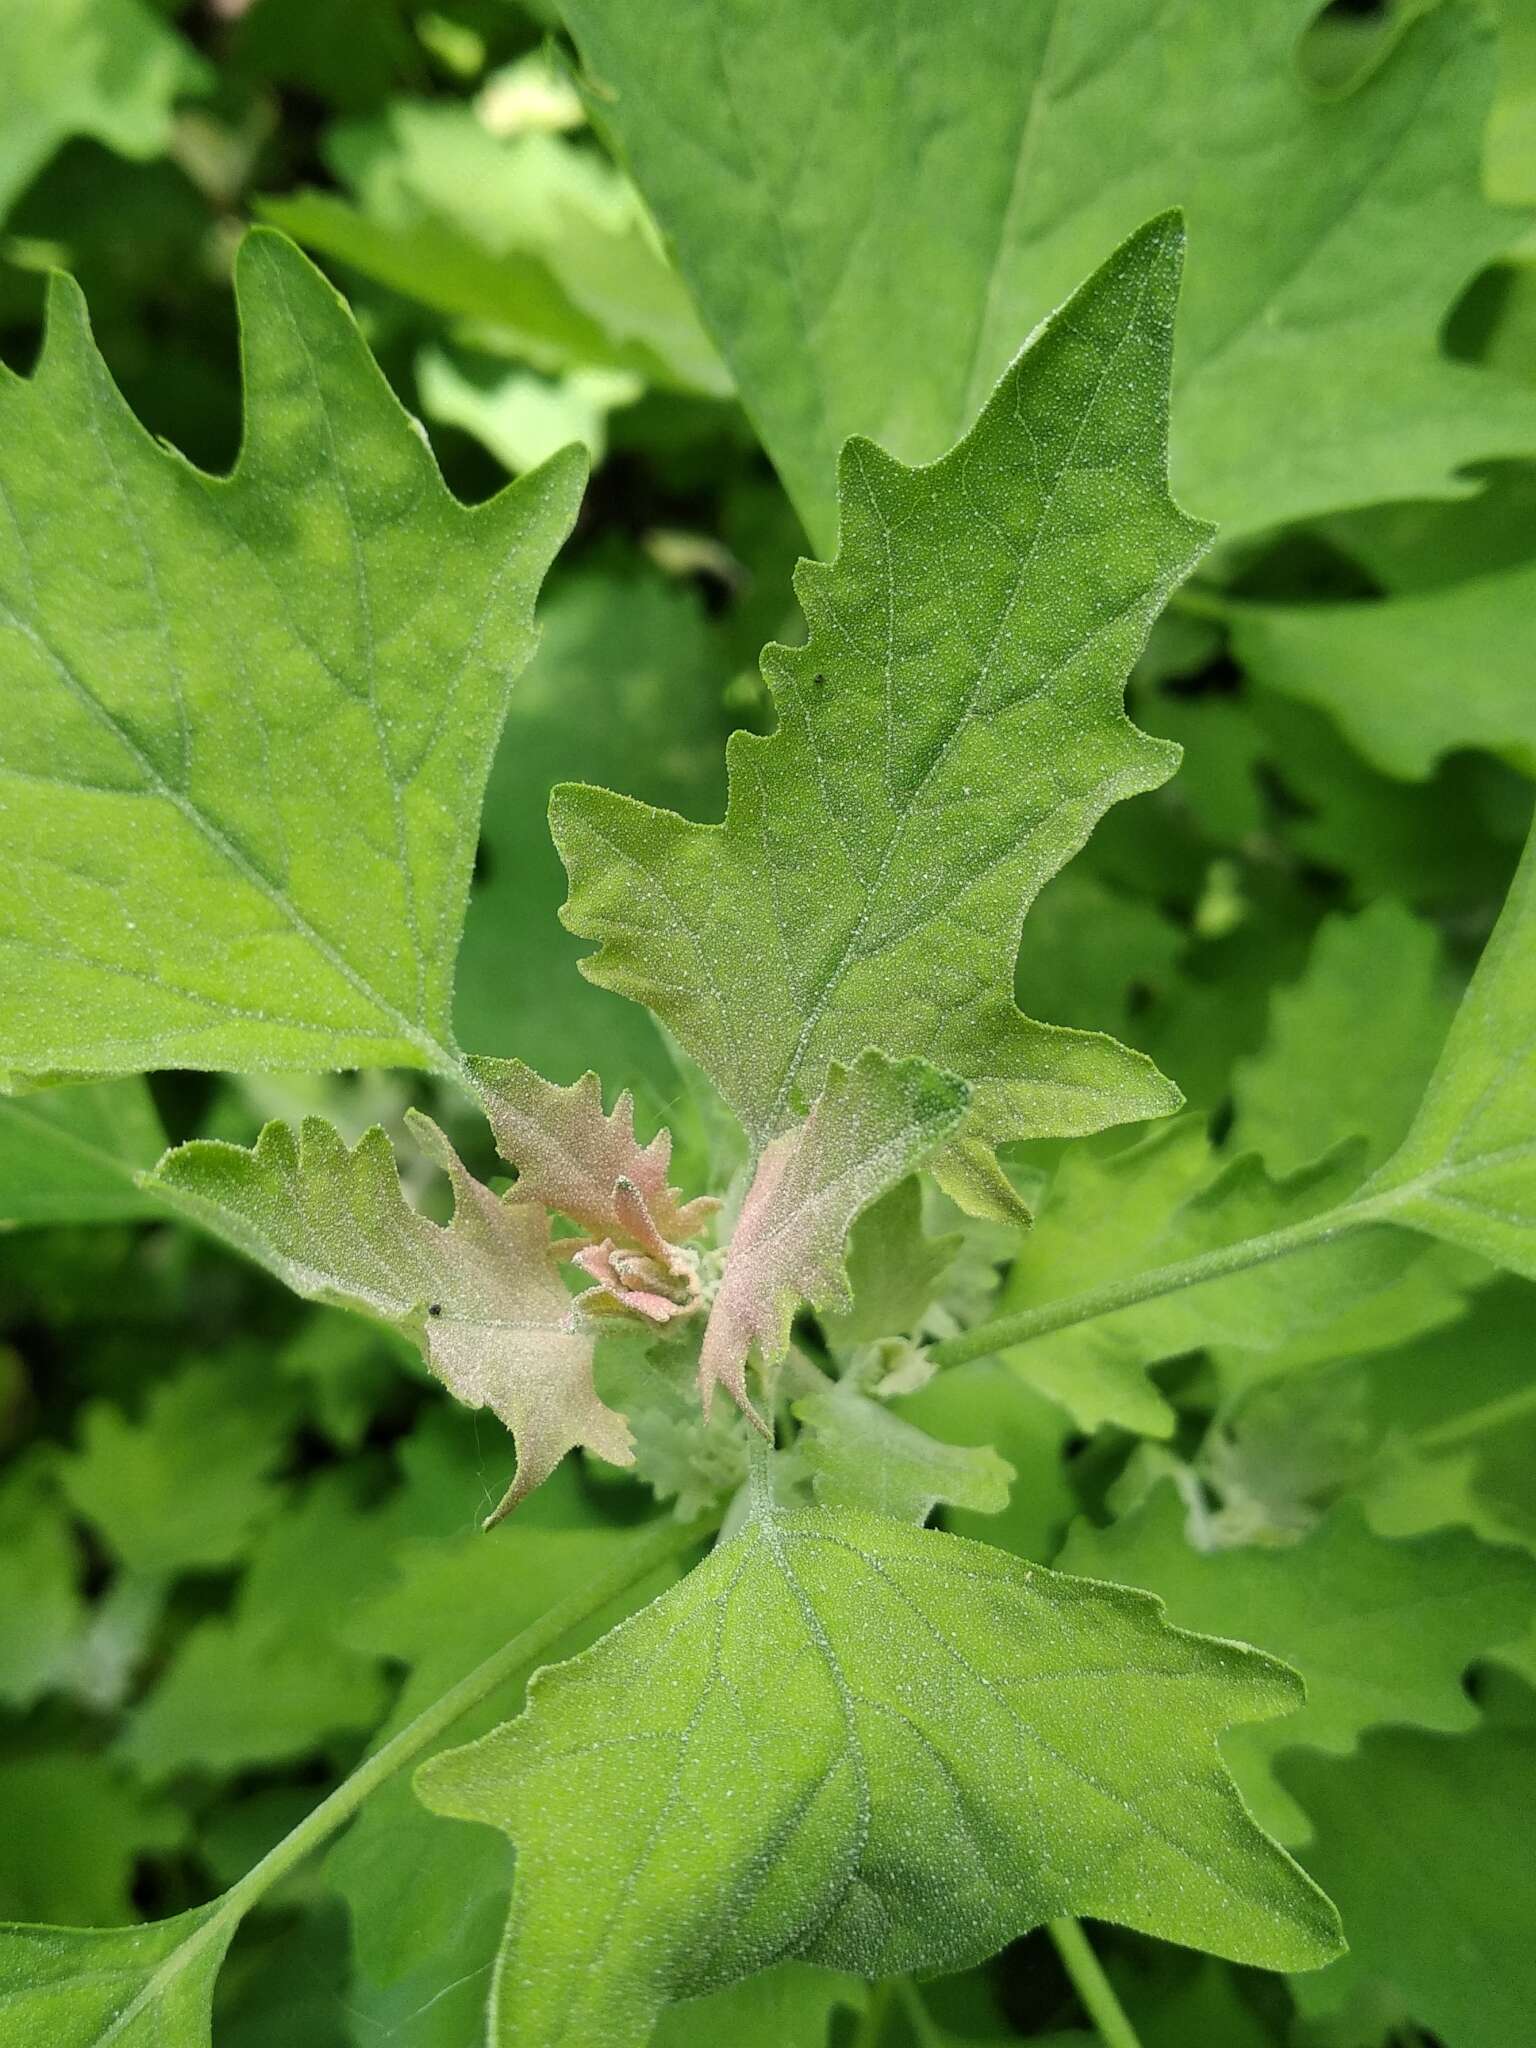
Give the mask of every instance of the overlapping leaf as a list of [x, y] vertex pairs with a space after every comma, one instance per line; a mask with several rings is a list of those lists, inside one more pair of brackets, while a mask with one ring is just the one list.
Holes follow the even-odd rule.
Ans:
[[1493, 35], [1470, 6], [1427, 8], [1350, 93], [1321, 94], [1303, 79], [1294, 44], [1318, 10], [1311, 0], [1249, 0], [1239, 8], [1172, 0], [1150, 15], [1140, 0], [1098, 0], [1096, 5], [841, 8], [794, 0], [744, 10], [727, 0], [568, 0], [566, 12], [594, 80], [593, 110], [616, 134], [818, 547], [831, 547], [840, 513], [829, 486], [843, 437], [866, 432], [904, 460], [932, 460], [966, 430], [1018, 342], [1116, 240], [1161, 206], [1187, 209], [1194, 253], [1179, 348], [1175, 482], [1229, 533], [1380, 498], [1443, 494], [1467, 461], [1536, 447], [1536, 400], [1513, 385], [1445, 359], [1437, 343], [1444, 315], [1469, 278], [1520, 232], [1521, 218], [1492, 209], [1480, 194], [1481, 129], [1494, 85]]
[[829, 1066], [874, 1045], [894, 1056], [918, 1055], [972, 1083], [974, 1136], [1080, 1132], [1168, 1110], [1177, 1097], [1144, 1059], [1091, 1034], [1036, 1025], [1014, 1008], [1013, 973], [1023, 910], [1112, 802], [1165, 780], [1175, 756], [1131, 727], [1122, 706], [1123, 679], [1156, 613], [1207, 537], [1170, 502], [1165, 475], [1167, 377], [1182, 239], [1175, 220], [1161, 218], [1121, 248], [1017, 358], [970, 435], [933, 468], [907, 471], [866, 441], [850, 442], [839, 463], [844, 532], [834, 565], [803, 565], [796, 586], [812, 630], [805, 646], [764, 656], [780, 722], [771, 737], [733, 736], [726, 822], [702, 826], [595, 789], [557, 790], [551, 820], [573, 881], [566, 922], [603, 945], [583, 966], [594, 980], [648, 1003], [706, 1069], [760, 1145], [818, 1096]]

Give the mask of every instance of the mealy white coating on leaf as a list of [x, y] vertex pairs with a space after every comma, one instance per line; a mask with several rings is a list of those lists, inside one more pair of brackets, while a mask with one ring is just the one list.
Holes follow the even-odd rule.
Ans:
[[1295, 1675], [1255, 1651], [1169, 1629], [1148, 1597], [1029, 1566], [1000, 1550], [849, 1510], [763, 1511], [679, 1585], [581, 1657], [539, 1675], [522, 1718], [423, 1767], [416, 1784], [434, 1810], [502, 1827], [517, 1844], [517, 1881], [489, 2024], [493, 2048], [639, 2048], [664, 2002], [722, 1987], [787, 1956], [874, 1976], [966, 1966], [1057, 1914], [1089, 1914], [1267, 1968], [1312, 1969], [1339, 1951], [1337, 1917], [1291, 1860], [1254, 1827], [1226, 1775], [1215, 1742], [1222, 1728], [1294, 1708], [1301, 1695]]
[[893, 1062], [870, 1050], [850, 1068], [832, 1066], [824, 1091], [803, 1123], [774, 1139], [763, 1153], [734, 1230], [701, 1348], [698, 1383], [707, 1417], [714, 1388], [720, 1384], [763, 1427], [746, 1392], [746, 1364], [754, 1347], [763, 1365], [775, 1365], [788, 1347], [792, 1315], [800, 1300], [846, 1308], [849, 1298], [842, 1261], [848, 1233], [859, 1214], [913, 1170], [961, 1121], [970, 1098], [967, 1085], [919, 1060]]
[[633, 1457], [625, 1421], [599, 1401], [592, 1380], [594, 1339], [571, 1324], [570, 1304], [550, 1245], [548, 1215], [532, 1204], [499, 1198], [467, 1173], [447, 1140], [428, 1119], [412, 1114], [413, 1129], [454, 1182], [453, 1223], [441, 1227], [411, 1209], [404, 1199], [388, 1139], [377, 1126], [351, 1148], [323, 1118], [305, 1119], [298, 1139], [280, 1122], [267, 1125], [253, 1151], [219, 1142], [198, 1140], [168, 1154], [147, 1182], [168, 1201], [275, 1272], [287, 1285], [307, 1297], [365, 1310], [416, 1335], [434, 1372], [466, 1405], [490, 1407], [515, 1435], [518, 1453], [516, 1478], [490, 1520], [508, 1512], [578, 1444], [622, 1465]]
[[566, 1088], [549, 1083], [521, 1061], [472, 1057], [465, 1064], [504, 1159], [518, 1171], [518, 1200], [540, 1203], [570, 1218], [598, 1237], [617, 1236], [656, 1256], [662, 1256], [660, 1240], [670, 1247], [697, 1235], [720, 1204], [708, 1196], [684, 1202], [667, 1182], [672, 1138], [664, 1129], [643, 1147], [634, 1132], [632, 1096], [621, 1092], [611, 1113], [604, 1114], [600, 1079], [591, 1071]]

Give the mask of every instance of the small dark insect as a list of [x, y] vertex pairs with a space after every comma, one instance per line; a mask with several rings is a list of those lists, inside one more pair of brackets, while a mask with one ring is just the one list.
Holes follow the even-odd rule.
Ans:
[[428, 1314], [433, 1317], [439, 1317], [442, 1313], [442, 1304], [434, 1302], [428, 1305]]

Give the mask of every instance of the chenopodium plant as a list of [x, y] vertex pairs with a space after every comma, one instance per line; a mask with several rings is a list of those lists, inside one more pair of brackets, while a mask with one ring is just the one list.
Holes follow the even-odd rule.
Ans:
[[[106, 379], [72, 288], [60, 284], [36, 376], [0, 380], [0, 591], [17, 708], [3, 737], [7, 1066], [19, 1084], [151, 1066], [418, 1065], [460, 1084], [482, 1107], [514, 1180], [504, 1195], [477, 1181], [426, 1117], [414, 1133], [452, 1182], [453, 1219], [439, 1225], [410, 1205], [382, 1130], [350, 1146], [324, 1121], [174, 1149], [143, 1182], [153, 1200], [227, 1239], [309, 1298], [346, 1305], [410, 1333], [450, 1392], [507, 1423], [516, 1459], [499, 1522], [574, 1449], [639, 1470], [680, 1507], [634, 1533], [620, 1565], [550, 1611], [388, 1741], [228, 1894], [171, 1921], [105, 1932], [11, 1927], [0, 1938], [0, 2043], [206, 2044], [215, 1973], [240, 1917], [279, 1878], [508, 1676], [537, 1664], [586, 1617], [718, 1534], [702, 1563], [581, 1656], [538, 1673], [521, 1718], [421, 1766], [418, 1793], [438, 1813], [503, 1829], [517, 1846], [517, 1881], [489, 2004], [490, 2039], [516, 2048], [643, 2043], [665, 2007], [794, 1958], [866, 1976], [967, 1965], [1038, 1924], [1089, 1914], [1256, 1966], [1307, 1971], [1340, 1951], [1330, 1902], [1252, 1818], [1215, 1745], [1221, 1731], [1295, 1710], [1300, 1680], [1261, 1652], [1169, 1626], [1157, 1599], [922, 1526], [937, 1502], [995, 1511], [1013, 1475], [995, 1452], [938, 1443], [880, 1398], [932, 1371], [1304, 1252], [1371, 1273], [1388, 1226], [1408, 1226], [1536, 1274], [1536, 1061], [1529, 1006], [1536, 856], [1528, 858], [1406, 1141], [1368, 1180], [1313, 1175], [1290, 1208], [1266, 1208], [1246, 1182], [1184, 1255], [915, 1347], [889, 1344], [919, 1323], [945, 1250], [922, 1237], [912, 1175], [930, 1173], [964, 1211], [1018, 1223], [1022, 1206], [994, 1148], [1167, 1115], [1180, 1098], [1146, 1059], [1099, 1035], [1032, 1023], [1013, 1002], [1021, 916], [1111, 803], [1171, 775], [1178, 753], [1129, 723], [1122, 687], [1154, 616], [1210, 538], [1167, 493], [1168, 389], [1182, 234], [1169, 215], [1135, 233], [1027, 344], [958, 446], [916, 470], [856, 438], [841, 453], [837, 558], [798, 572], [807, 641], [765, 655], [777, 727], [731, 740], [725, 822], [701, 825], [589, 787], [558, 789], [551, 814], [592, 979], [650, 1006], [739, 1125], [741, 1167], [721, 1186], [678, 1192], [666, 1133], [641, 1143], [628, 1099], [457, 1050], [446, 1019], [481, 788], [542, 575], [576, 511], [580, 461], [564, 456], [477, 509], [455, 504], [331, 291], [280, 236], [253, 235], [238, 264], [249, 423], [232, 477], [209, 480], [145, 437]], [[821, 1312], [820, 1363], [794, 1337], [803, 1303]]]

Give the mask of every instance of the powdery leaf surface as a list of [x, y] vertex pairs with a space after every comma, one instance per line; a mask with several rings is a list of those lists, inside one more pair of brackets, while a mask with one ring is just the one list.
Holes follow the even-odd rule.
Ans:
[[604, 1114], [601, 1081], [590, 1071], [569, 1087], [555, 1087], [520, 1061], [471, 1058], [466, 1064], [503, 1158], [518, 1171], [517, 1198], [556, 1210], [599, 1237], [632, 1235], [636, 1220], [634, 1205], [619, 1192], [624, 1182], [639, 1196], [652, 1231], [672, 1245], [696, 1236], [719, 1205], [709, 1196], [683, 1202], [668, 1182], [672, 1138], [664, 1130], [643, 1147], [634, 1132], [632, 1097], [625, 1090], [610, 1113]]
[[966, 1085], [918, 1060], [892, 1062], [877, 1052], [865, 1052], [851, 1068], [832, 1067], [822, 1094], [803, 1123], [774, 1139], [763, 1153], [731, 1238], [723, 1276], [713, 1303], [700, 1354], [699, 1383], [707, 1416], [714, 1387], [722, 1385], [747, 1412], [754, 1413], [746, 1391], [746, 1365], [754, 1350], [763, 1366], [776, 1365], [788, 1348], [793, 1313], [801, 1300], [840, 1309], [851, 1305], [843, 1262], [848, 1233], [859, 1214], [913, 1170], [960, 1123], [970, 1097]]
[[1095, 1034], [1032, 1023], [1013, 1004], [1014, 966], [1024, 910], [1113, 802], [1166, 780], [1177, 754], [1128, 723], [1122, 685], [1155, 615], [1209, 538], [1167, 496], [1167, 383], [1183, 236], [1176, 219], [1163, 216], [1129, 240], [1039, 333], [1006, 373], [970, 435], [930, 469], [907, 470], [870, 443], [854, 439], [840, 455], [841, 548], [833, 565], [802, 564], [795, 585], [811, 631], [803, 648], [770, 647], [763, 660], [779, 718], [772, 736], [733, 735], [726, 821], [705, 826], [590, 787], [557, 789], [550, 818], [572, 881], [567, 924], [602, 947], [582, 965], [594, 980], [648, 1004], [708, 1072], [758, 1145], [782, 1130], [820, 1091], [829, 1065], [875, 1045], [892, 1056], [918, 1055], [972, 1083], [974, 1137], [1080, 1133], [1168, 1111], [1178, 1097], [1146, 1059]]
[[994, 1549], [845, 1510], [762, 1513], [676, 1588], [580, 1658], [539, 1675], [523, 1718], [424, 1767], [417, 1786], [437, 1811], [502, 1827], [518, 1845], [516, 1889], [488, 2034], [502, 2048], [639, 2048], [666, 2002], [724, 1986], [781, 1957], [870, 1975], [964, 1966], [1055, 1914], [1086, 1913], [1267, 1967], [1313, 1968], [1339, 1949], [1333, 1910], [1246, 1815], [1215, 1753], [1220, 1728], [1294, 1707], [1300, 1687], [1284, 1668], [1245, 1649], [1172, 1631], [1145, 1597], [1026, 1566]]
[[166, 1921], [106, 1930], [0, 1925], [0, 2048], [136, 2048], [210, 2048], [214, 1981], [238, 1921], [216, 1902]]
[[215, 1141], [196, 1141], [166, 1155], [150, 1184], [185, 1214], [247, 1253], [305, 1297], [359, 1309], [415, 1334], [433, 1371], [467, 1406], [491, 1408], [513, 1433], [519, 1450], [516, 1477], [492, 1519], [510, 1510], [579, 1444], [621, 1465], [632, 1457], [625, 1421], [599, 1400], [592, 1382], [594, 1339], [569, 1325], [570, 1302], [550, 1248], [547, 1215], [537, 1206], [499, 1198], [467, 1174], [447, 1141], [426, 1118], [412, 1116], [413, 1129], [452, 1178], [456, 1211], [446, 1229], [417, 1214], [404, 1199], [388, 1138], [376, 1125], [352, 1149], [324, 1119], [306, 1118], [297, 1141], [285, 1124], [268, 1124], [253, 1151]]
[[20, 1072], [129, 1072], [163, 1066], [312, 1069], [393, 1064], [447, 1068], [452, 974], [476, 842], [478, 806], [512, 680], [533, 647], [533, 597], [575, 513], [585, 459], [573, 450], [474, 509], [455, 501], [331, 286], [281, 237], [263, 230], [243, 242], [236, 264], [246, 398], [245, 443], [229, 478], [207, 477], [143, 431], [107, 377], [75, 285], [55, 280], [43, 353], [30, 379], [0, 370], [0, 676], [9, 710], [0, 744], [0, 965], [8, 989], [0, 1062]]

